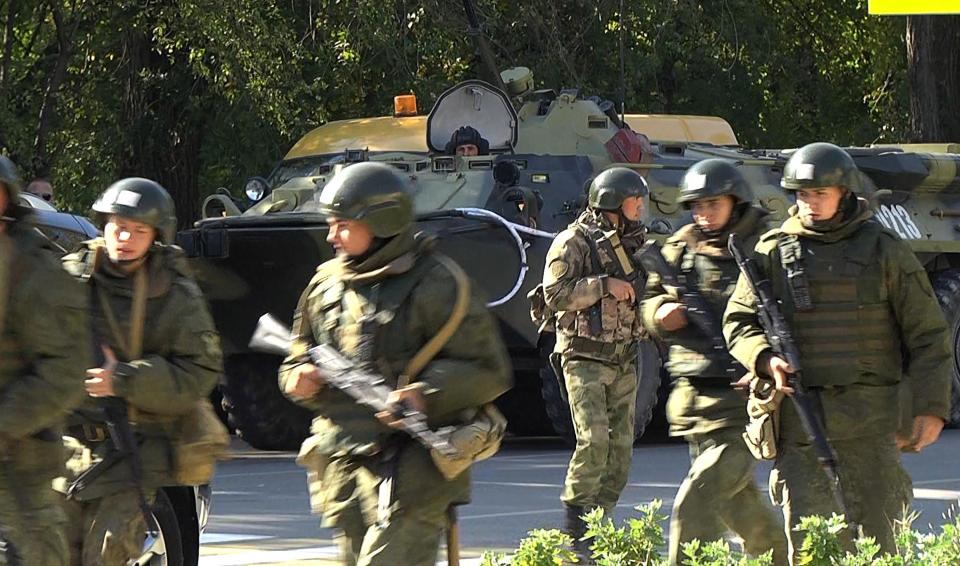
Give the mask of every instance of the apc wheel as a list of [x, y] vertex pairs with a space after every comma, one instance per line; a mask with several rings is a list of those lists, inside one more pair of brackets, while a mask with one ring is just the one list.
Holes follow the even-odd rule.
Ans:
[[186, 566], [183, 549], [183, 542], [180, 523], [175, 509], [164, 491], [159, 489], [152, 509], [153, 515], [159, 527], [159, 535], [150, 549], [157, 553], [142, 565], [138, 563], [136, 566]]
[[277, 381], [278, 357], [260, 355], [234, 355], [225, 360], [225, 383], [222, 389], [224, 409], [228, 416], [228, 425], [241, 438], [255, 448], [263, 450], [297, 450], [310, 431], [311, 416], [308, 411], [292, 403], [281, 394]]
[[933, 288], [947, 321], [951, 347], [953, 351], [953, 362], [951, 374], [952, 379], [951, 398], [951, 408], [948, 425], [955, 427], [960, 426], [960, 269], [948, 269], [931, 275], [931, 281]]
[[[636, 365], [639, 379], [637, 388], [634, 433], [635, 441], [641, 438], [652, 418], [656, 409], [661, 380], [661, 360], [656, 344], [650, 340], [640, 341]], [[545, 410], [557, 435], [570, 445], [575, 445], [576, 438], [569, 406], [560, 395], [560, 384], [548, 362], [540, 371], [541, 387]]]

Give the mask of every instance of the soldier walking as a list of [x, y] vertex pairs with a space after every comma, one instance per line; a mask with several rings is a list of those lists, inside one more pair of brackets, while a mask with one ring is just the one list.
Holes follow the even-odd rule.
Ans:
[[552, 359], [555, 370], [560, 370], [573, 418], [577, 441], [568, 469], [561, 498], [566, 512], [564, 531], [575, 539], [581, 554], [586, 554], [586, 544], [580, 541], [586, 529], [581, 515], [593, 508], [602, 507], [608, 514], [614, 508], [627, 481], [632, 456], [637, 378], [636, 366], [637, 342], [643, 332], [637, 306], [643, 289], [639, 270], [630, 256], [633, 244], [626, 242], [625, 234], [639, 225], [648, 191], [645, 180], [633, 170], [621, 167], [602, 171], [589, 186], [587, 209], [566, 229], [555, 238], [547, 255], [543, 283], [545, 303], [556, 313], [557, 342]]
[[[68, 436], [75, 440], [76, 455], [68, 465], [69, 473], [60, 487], [70, 493], [66, 505], [72, 524], [71, 540], [73, 564], [117, 566], [142, 556], [147, 527], [140, 504], [140, 493], [149, 505], [160, 487], [177, 483], [173, 453], [175, 439], [186, 432], [181, 429], [182, 419], [208, 397], [223, 370], [219, 339], [201, 292], [188, 273], [182, 251], [172, 245], [176, 224], [174, 206], [170, 195], [155, 181], [130, 177], [114, 183], [98, 198], [92, 210], [105, 236], [89, 241], [77, 252], [64, 258], [64, 267], [86, 287], [93, 321], [94, 339], [103, 356], [99, 366], [87, 370], [85, 385], [90, 400], [71, 418]], [[119, 454], [107, 431], [106, 403], [122, 400], [128, 409], [120, 413], [134, 428], [137, 454]], [[134, 477], [130, 459], [138, 456], [142, 477]]]
[[[902, 440], [916, 452], [936, 441], [948, 415], [951, 359], [946, 338], [946, 325], [923, 266], [900, 238], [875, 221], [866, 201], [856, 195], [861, 188], [860, 174], [850, 156], [843, 149], [827, 143], [814, 143], [797, 150], [786, 163], [781, 185], [797, 195], [797, 204], [781, 227], [762, 236], [756, 247], [757, 263], [771, 280], [802, 358], [804, 384], [817, 401], [828, 440], [837, 454], [841, 488], [851, 517], [868, 536], [875, 537], [884, 552], [895, 551], [893, 524], [911, 498], [910, 483], [901, 463], [895, 436], [898, 420], [898, 384], [906, 375], [912, 380], [914, 425], [912, 438]], [[778, 451], [769, 484], [773, 501], [783, 508], [792, 561], [796, 558], [803, 536], [794, 530], [802, 516], [841, 513], [831, 494], [831, 487], [791, 403], [781, 403]], [[773, 352], [756, 318], [756, 298], [741, 276], [724, 316], [724, 332], [734, 357], [757, 375], [773, 380], [780, 391], [790, 394], [791, 366]]]
[[[786, 541], [779, 521], [760, 495], [753, 478], [755, 460], [741, 436], [747, 423], [746, 398], [733, 387], [744, 388], [750, 374], [725, 350], [716, 350], [714, 338], [688, 323], [685, 307], [675, 289], [667, 288], [659, 275], [651, 272], [642, 311], [645, 326], [669, 345], [669, 355], [665, 366], [675, 382], [666, 407], [671, 436], [683, 436], [689, 444], [691, 467], [677, 494], [672, 511], [669, 541], [669, 564], [679, 564], [682, 545], [693, 540], [714, 541], [731, 531], [743, 538], [745, 551], [754, 557], [773, 549], [775, 564], [787, 564]], [[751, 205], [753, 193], [739, 170], [726, 160], [708, 159], [693, 165], [684, 176], [678, 201], [692, 212], [694, 222], [683, 227], [665, 242], [663, 256], [690, 288], [697, 290], [711, 309], [710, 316], [719, 323], [740, 271], [726, 247], [729, 234], [737, 234], [751, 250], [766, 228], [766, 211]]]
[[31, 566], [61, 566], [68, 563], [66, 518], [59, 504], [59, 496], [50, 486], [63, 464], [60, 436], [65, 418], [85, 397], [79, 368], [90, 366], [89, 330], [82, 288], [63, 271], [49, 242], [35, 230], [29, 210], [18, 205], [20, 182], [15, 166], [8, 158], [0, 155], [0, 530], [23, 564]]
[[[336, 248], [337, 257], [321, 265], [301, 296], [294, 319], [292, 352], [280, 369], [280, 386], [290, 399], [314, 411], [313, 436], [305, 442], [300, 458], [308, 467], [312, 505], [327, 526], [335, 528], [343, 565], [433, 566], [450, 507], [468, 502], [470, 491], [469, 470], [449, 480], [439, 471], [428, 450], [394, 428], [397, 424], [391, 413], [376, 414], [326, 382], [322, 371], [302, 358], [310, 346], [328, 344], [396, 389], [389, 400], [427, 414], [431, 428], [462, 423], [464, 411], [476, 409], [509, 389], [512, 380], [507, 353], [484, 303], [474, 295], [464, 298], [461, 323], [453, 330], [444, 330], [468, 281], [456, 263], [433, 250], [434, 239], [416, 232], [408, 182], [390, 165], [369, 162], [352, 165], [337, 174], [320, 193], [320, 210], [329, 223], [328, 241]], [[447, 333], [445, 344], [417, 375], [405, 375], [405, 370], [426, 344], [442, 332]]]

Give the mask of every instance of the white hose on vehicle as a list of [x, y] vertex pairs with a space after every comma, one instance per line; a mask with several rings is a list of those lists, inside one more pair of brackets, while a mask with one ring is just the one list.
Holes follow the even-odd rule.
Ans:
[[527, 263], [526, 249], [527, 245], [520, 237], [519, 232], [552, 240], [557, 234], [539, 230], [511, 222], [499, 215], [489, 210], [480, 208], [458, 208], [454, 209], [467, 217], [481, 217], [494, 220], [505, 228], [514, 239], [520, 258], [520, 267], [517, 279], [511, 290], [500, 298], [487, 303], [487, 307], [494, 307], [506, 303], [514, 297], [522, 285], [529, 267]]

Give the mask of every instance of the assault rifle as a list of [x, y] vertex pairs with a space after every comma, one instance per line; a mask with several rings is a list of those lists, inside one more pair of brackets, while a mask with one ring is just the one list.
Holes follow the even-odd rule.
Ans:
[[859, 531], [859, 526], [853, 521], [841, 486], [836, 455], [827, 438], [825, 428], [820, 415], [819, 400], [804, 387], [802, 376], [802, 367], [800, 354], [775, 297], [770, 279], [763, 274], [753, 257], [744, 251], [739, 239], [735, 234], [730, 234], [728, 247], [756, 298], [756, 312], [768, 342], [776, 355], [786, 361], [793, 371], [788, 380], [795, 393], [790, 396], [805, 432], [811, 443], [819, 463], [829, 479], [832, 494], [836, 503], [853, 531]]
[[[359, 403], [378, 411], [388, 411], [397, 418], [401, 429], [427, 448], [436, 450], [445, 456], [458, 457], [461, 453], [448, 441], [453, 427], [445, 427], [435, 431], [428, 428], [426, 415], [409, 407], [388, 402], [387, 398], [393, 390], [381, 376], [365, 370], [331, 346], [324, 344], [309, 349], [305, 357], [319, 369], [325, 381], [351, 397]], [[291, 344], [290, 331], [271, 315], [265, 314], [259, 320], [258, 325], [250, 341], [250, 347], [261, 352], [283, 355], [289, 354]]]
[[685, 306], [685, 314], [692, 324], [711, 340], [713, 348], [718, 351], [726, 351], [727, 347], [722, 335], [721, 325], [714, 315], [711, 306], [698, 291], [694, 282], [677, 272], [664, 258], [659, 244], [655, 241], [649, 241], [633, 256], [648, 273], [656, 273], [660, 276], [664, 286], [675, 289], [679, 300]]

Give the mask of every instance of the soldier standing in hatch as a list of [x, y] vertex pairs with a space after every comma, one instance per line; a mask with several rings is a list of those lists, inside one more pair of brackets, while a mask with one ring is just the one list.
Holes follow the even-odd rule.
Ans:
[[[753, 475], [755, 460], [741, 436], [747, 423], [746, 400], [732, 385], [736, 381], [742, 389], [750, 375], [726, 350], [715, 351], [711, 338], [688, 323], [684, 307], [674, 290], [665, 288], [659, 275], [651, 273], [642, 310], [645, 327], [670, 345], [666, 368], [675, 382], [666, 408], [672, 436], [683, 436], [689, 444], [692, 465], [675, 498], [670, 526], [669, 563], [679, 564], [682, 545], [696, 539], [713, 542], [731, 531], [743, 538], [745, 551], [754, 557], [773, 549], [775, 564], [786, 564], [786, 540], [772, 509], [765, 503], [755, 485]], [[766, 211], [751, 205], [753, 193], [738, 169], [726, 160], [708, 159], [692, 166], [682, 180], [679, 201], [692, 212], [694, 222], [683, 227], [664, 244], [663, 256], [712, 307], [714, 319], [719, 322], [740, 273], [726, 246], [729, 234], [737, 234], [750, 250], [766, 229]]]
[[[636, 283], [625, 280], [628, 275], [638, 276], [639, 272], [630, 255], [638, 242], [622, 241], [625, 232], [640, 221], [648, 191], [645, 180], [632, 169], [619, 167], [602, 171], [589, 186], [587, 210], [554, 240], [547, 255], [543, 283], [545, 303], [556, 313], [557, 342], [553, 356], [554, 367], [561, 366], [578, 442], [569, 465], [562, 497], [566, 513], [564, 531], [577, 541], [584, 535], [585, 526], [581, 517], [586, 511], [599, 506], [609, 513], [616, 504], [627, 481], [632, 454], [637, 376], [636, 370], [637, 340], [642, 334]], [[586, 545], [579, 541], [578, 547], [583, 555]]]
[[83, 401], [84, 392], [79, 368], [90, 366], [89, 331], [85, 297], [80, 287], [62, 270], [48, 241], [34, 229], [29, 210], [17, 205], [20, 182], [15, 166], [8, 158], [0, 155], [0, 529], [23, 563], [32, 566], [60, 566], [68, 563], [68, 549], [65, 529], [67, 519], [50, 484], [62, 467], [61, 427], [68, 413]]
[[73, 415], [67, 435], [79, 441], [78, 454], [69, 464], [71, 481], [104, 461], [110, 462], [114, 449], [96, 399], [118, 397], [125, 400], [138, 441], [143, 470], [139, 487], [133, 479], [130, 464], [124, 457], [106, 466], [66, 500], [67, 513], [71, 516], [71, 540], [73, 564], [116, 566], [141, 556], [147, 527], [139, 506], [138, 486], [151, 503], [159, 487], [175, 484], [172, 466], [172, 442], [178, 420], [209, 396], [223, 369], [218, 335], [201, 292], [188, 273], [181, 250], [171, 244], [175, 234], [176, 222], [173, 200], [156, 181], [130, 177], [114, 183], [97, 199], [92, 211], [104, 234], [63, 259], [66, 270], [87, 285], [96, 343], [104, 352], [101, 367], [88, 369], [85, 386], [90, 399], [87, 406]]
[[433, 250], [434, 239], [416, 233], [408, 182], [389, 165], [368, 162], [353, 165], [338, 173], [320, 193], [320, 205], [329, 225], [328, 240], [337, 251], [337, 257], [321, 265], [302, 295], [295, 314], [292, 353], [280, 368], [280, 388], [294, 401], [314, 411], [313, 434], [300, 453], [311, 461], [311, 502], [322, 515], [324, 525], [336, 528], [343, 564], [367, 566], [433, 566], [450, 507], [469, 501], [470, 486], [469, 471], [448, 482], [438, 471], [428, 451], [405, 434], [392, 429], [393, 419], [389, 414], [376, 415], [344, 393], [327, 385], [318, 367], [302, 361], [302, 355], [314, 344], [330, 344], [358, 363], [383, 376], [393, 386], [401, 385], [393, 394], [392, 402], [402, 402], [426, 414], [431, 428], [459, 423], [463, 412], [492, 401], [511, 387], [508, 355], [484, 303], [475, 296], [470, 297], [465, 317], [437, 356], [407, 386], [398, 383], [401, 372], [426, 343], [439, 333], [450, 317], [460, 285], [457, 264]]
[[[867, 202], [855, 193], [861, 188], [860, 175], [851, 157], [838, 146], [815, 142], [796, 151], [786, 164], [781, 185], [797, 194], [797, 204], [782, 227], [762, 236], [756, 248], [758, 265], [771, 279], [802, 358], [804, 384], [818, 399], [827, 436], [837, 455], [841, 485], [854, 522], [860, 524], [867, 536], [875, 537], [884, 552], [895, 552], [893, 525], [912, 496], [897, 447], [898, 383], [906, 376], [913, 381], [913, 437], [902, 441], [917, 452], [936, 441], [948, 415], [951, 359], [946, 338], [946, 324], [922, 265], [902, 240], [873, 219]], [[793, 562], [800, 547], [803, 534], [793, 531], [802, 516], [840, 512], [833, 500], [829, 483], [803, 430], [792, 402], [782, 405], [777, 458], [769, 483], [773, 501], [783, 509]], [[756, 298], [741, 277], [725, 313], [724, 332], [734, 357], [756, 374], [773, 380], [780, 391], [791, 393], [789, 364], [773, 352], [757, 321]]]

